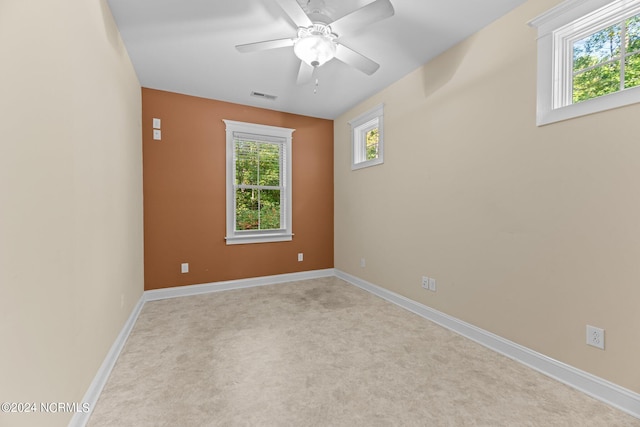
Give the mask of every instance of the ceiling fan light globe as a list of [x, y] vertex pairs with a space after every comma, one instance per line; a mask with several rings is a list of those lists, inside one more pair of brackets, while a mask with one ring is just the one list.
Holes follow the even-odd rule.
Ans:
[[335, 57], [336, 51], [336, 43], [331, 39], [322, 35], [310, 35], [308, 36], [297, 39], [294, 45], [294, 52], [297, 57], [309, 65], [317, 67], [322, 65]]

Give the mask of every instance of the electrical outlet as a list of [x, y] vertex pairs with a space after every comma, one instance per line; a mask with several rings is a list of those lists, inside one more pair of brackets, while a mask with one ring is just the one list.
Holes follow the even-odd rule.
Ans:
[[361, 258], [360, 262], [360, 266], [363, 268], [366, 267], [366, 262], [365, 258]]
[[181, 266], [181, 273], [188, 273], [189, 271], [189, 264], [187, 263], [182, 263]]
[[587, 325], [586, 330], [586, 344], [599, 348], [603, 350], [605, 349], [605, 333], [604, 329], [598, 328], [593, 326]]
[[422, 288], [427, 289], [428, 291], [429, 287], [429, 278], [425, 276], [422, 276]]
[[436, 287], [436, 281], [434, 278], [430, 278], [426, 276], [422, 276], [422, 287], [433, 292], [435, 292], [437, 288]]
[[298, 262], [302, 262], [303, 260], [303, 253], [298, 253]]

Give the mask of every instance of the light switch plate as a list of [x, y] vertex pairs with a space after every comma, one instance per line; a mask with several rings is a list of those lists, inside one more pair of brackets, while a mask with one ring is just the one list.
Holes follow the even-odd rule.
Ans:
[[160, 129], [161, 127], [161, 119], [157, 118], [153, 118], [153, 128], [156, 129]]
[[153, 139], [156, 140], [161, 140], [161, 130], [157, 129], [154, 129], [153, 132]]

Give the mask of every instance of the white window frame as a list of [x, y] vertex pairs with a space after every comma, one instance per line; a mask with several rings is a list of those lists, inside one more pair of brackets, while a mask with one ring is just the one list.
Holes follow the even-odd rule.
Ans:
[[[292, 229], [292, 171], [291, 160], [292, 134], [296, 129], [285, 128], [228, 120], [223, 120], [226, 126], [226, 245], [291, 241], [293, 236]], [[281, 228], [277, 230], [236, 230], [235, 165], [235, 156], [234, 144], [235, 136], [240, 134], [251, 135], [253, 139], [261, 141], [282, 143], [282, 151], [280, 170], [282, 175], [281, 180], [281, 203], [280, 207], [281, 221]]]
[[624, 106], [640, 102], [640, 87], [630, 88], [572, 104], [571, 90], [572, 90], [573, 43], [604, 28], [640, 13], [640, 0], [567, 0], [529, 22], [530, 26], [537, 28], [538, 32], [537, 83], [537, 125], [539, 126]]
[[[384, 163], [384, 139], [383, 124], [384, 106], [381, 104], [362, 114], [348, 122], [351, 127], [351, 134], [352, 160], [351, 169], [356, 170]], [[378, 127], [378, 157], [374, 159], [366, 160], [366, 136], [368, 132]]]

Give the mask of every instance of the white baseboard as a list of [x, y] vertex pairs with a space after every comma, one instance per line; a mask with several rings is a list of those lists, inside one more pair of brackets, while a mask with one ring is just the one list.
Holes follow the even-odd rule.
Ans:
[[150, 301], [209, 293], [260, 286], [324, 277], [329, 277], [334, 276], [334, 269], [324, 269], [301, 272], [259, 277], [201, 284], [175, 287], [145, 291], [145, 301]]
[[343, 280], [442, 326], [529, 367], [623, 411], [635, 417], [640, 419], [640, 394], [634, 392], [591, 374], [548, 357], [542, 354], [429, 307], [398, 294], [336, 269], [334, 274]]
[[82, 403], [88, 403], [90, 408], [87, 413], [81, 412], [76, 412], [68, 425], [71, 427], [84, 427], [88, 421], [102, 391], [131, 331], [132, 330], [144, 304], [144, 293], [140, 298], [137, 303], [109, 351], [83, 398]]

